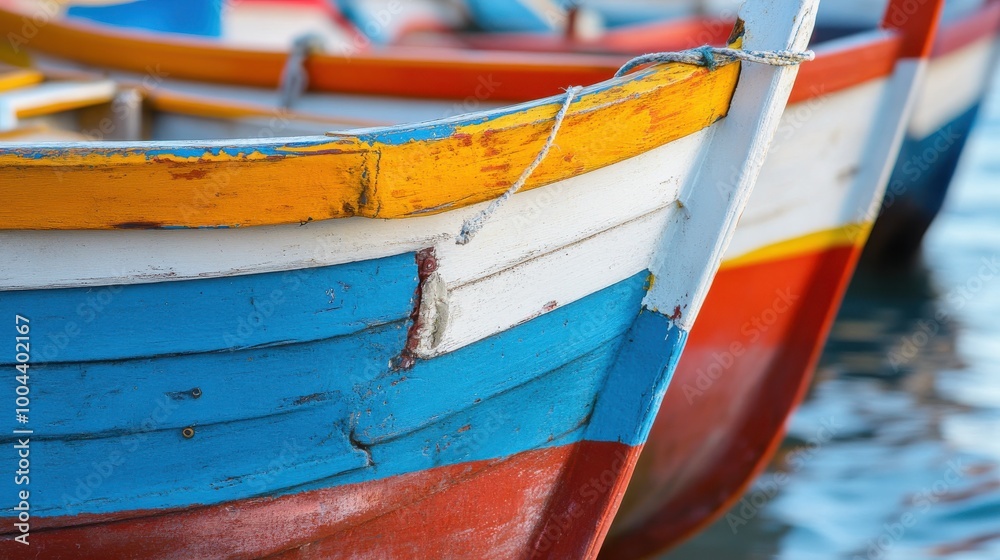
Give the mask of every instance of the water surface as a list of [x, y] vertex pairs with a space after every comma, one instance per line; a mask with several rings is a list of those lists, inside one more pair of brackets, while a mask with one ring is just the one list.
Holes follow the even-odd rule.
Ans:
[[944, 211], [927, 236], [922, 265], [913, 271], [891, 274], [860, 270], [852, 285], [827, 346], [810, 395], [792, 420], [783, 450], [743, 501], [712, 527], [668, 555], [663, 560], [722, 559], [855, 560], [1000, 559], [1000, 84], [996, 84], [970, 142]]

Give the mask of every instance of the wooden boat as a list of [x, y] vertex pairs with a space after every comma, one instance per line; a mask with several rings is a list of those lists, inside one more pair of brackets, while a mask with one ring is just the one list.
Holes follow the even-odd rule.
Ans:
[[[919, 256], [922, 239], [944, 202], [965, 145], [1000, 60], [1000, 2], [993, 0], [952, 0], [947, 2], [940, 33], [931, 52], [928, 74], [921, 87], [916, 106], [888, 188], [888, 192], [865, 251], [865, 260], [876, 266], [909, 265]], [[541, 21], [566, 22], [572, 14], [556, 1], [536, 2], [546, 4], [545, 8], [536, 7], [535, 14], [553, 14], [547, 21], [538, 16], [537, 26], [505, 26], [503, 17], [494, 20], [505, 33], [444, 38], [410, 38], [408, 42], [447, 44], [454, 47], [470, 46], [478, 48], [540, 51], [621, 52], [686, 48], [694, 37], [717, 44], [725, 40], [718, 30], [728, 28], [727, 17], [714, 23], [701, 16], [666, 22], [612, 29], [599, 36], [565, 35], [571, 24], [553, 28], [564, 34], [524, 33], [542, 27]], [[871, 0], [837, 1], [822, 4], [815, 38], [858, 32], [868, 27]], [[695, 2], [675, 0], [661, 3], [659, 11], [647, 12], [647, 20], [684, 10], [731, 17], [737, 0]], [[632, 13], [627, 2], [608, 6], [603, 1], [582, 3], [609, 14]], [[494, 12], [514, 9], [510, 6], [527, 4], [522, 0], [486, 2], [468, 0], [477, 4], [489, 4]], [[636, 18], [610, 16], [610, 22], [636, 22]]]
[[[215, 113], [203, 130], [231, 130], [243, 137], [261, 115], [237, 103], [219, 109], [208, 99], [179, 115], [140, 107], [136, 89], [79, 91], [91, 83], [81, 74], [45, 81], [21, 71], [5, 80], [0, 106], [11, 107], [5, 135], [27, 141], [0, 146], [0, 187], [7, 203], [0, 208], [0, 309], [17, 330], [17, 350], [0, 359], [9, 370], [2, 387], [22, 400], [18, 428], [4, 439], [22, 453], [24, 472], [2, 483], [21, 502], [5, 520], [0, 556], [78, 558], [595, 557], [685, 341], [756, 177], [794, 79], [795, 68], [732, 63], [713, 69], [681, 64], [656, 65], [551, 98], [439, 120], [308, 137], [204, 140], [107, 141], [117, 135], [159, 139], [210, 108]], [[801, 50], [808, 41], [816, 1], [752, 0], [744, 9], [736, 43], [755, 50]], [[30, 45], [95, 53], [102, 41], [62, 44], [56, 37], [85, 32], [53, 20], [36, 31]], [[46, 130], [88, 130], [95, 123], [105, 141], [37, 143]], [[554, 71], [544, 57], [528, 57], [503, 70], [525, 82]], [[198, 46], [166, 45], [159, 72], [171, 72]], [[122, 64], [142, 63], [152, 41], [118, 51]], [[443, 74], [482, 71], [437, 60]], [[20, 29], [21, 17], [5, 11], [3, 30]], [[456, 234], [475, 232], [482, 229], [470, 243], [456, 245]], [[363, 92], [364, 72], [344, 79]], [[206, 54], [238, 59], [243, 53], [220, 49]], [[399, 100], [372, 100], [374, 113]]]
[[[922, 62], [942, 41], [932, 34], [940, 4], [927, 4], [900, 29], [892, 22], [902, 3], [892, 3], [884, 16], [883, 33], [851, 33], [816, 44], [817, 60], [801, 70], [769, 156], [665, 398], [603, 551], [608, 558], [643, 558], [674, 545], [728, 511], [741, 498], [772, 457], [782, 439], [784, 423], [804, 395], [827, 334], [886, 191], [889, 174], [918, 95]], [[675, 24], [609, 32], [604, 41], [604, 51], [641, 51], [671, 44], [683, 49], [685, 40], [716, 42], [723, 22], [692, 19]], [[535, 45], [554, 51], [573, 49], [574, 43], [590, 52], [600, 50], [602, 41], [536, 36]], [[479, 41], [478, 47], [498, 48], [504, 37], [496, 35], [456, 37], [452, 41]], [[727, 518], [735, 531], [748, 522], [738, 511]], [[964, 23], [957, 21], [945, 27], [945, 34], [959, 33]], [[516, 35], [509, 46], [530, 44], [526, 35]], [[825, 147], [822, 158], [808, 153], [817, 144]], [[817, 28], [820, 37], [830, 37], [831, 30]]]
[[932, 51], [927, 77], [921, 90], [914, 115], [907, 128], [906, 137], [889, 185], [889, 190], [867, 247], [865, 260], [878, 264], [905, 265], [919, 257], [923, 237], [942, 207], [965, 146], [1000, 62], [1000, 0], [985, 0], [974, 10], [960, 11], [944, 26]]

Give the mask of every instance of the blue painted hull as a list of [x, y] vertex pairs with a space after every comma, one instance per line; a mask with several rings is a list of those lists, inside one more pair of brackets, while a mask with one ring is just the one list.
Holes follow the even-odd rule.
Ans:
[[923, 138], [906, 137], [887, 189], [881, 213], [874, 227], [862, 258], [871, 264], [895, 266], [910, 264], [918, 256], [923, 237], [941, 209], [980, 109], [979, 103], [930, 136]]
[[[296, 272], [87, 289], [62, 289], [0, 293], [0, 315], [29, 317], [36, 349], [30, 368], [31, 406], [32, 511], [36, 519], [72, 520], [74, 516], [128, 516], [135, 512], [221, 505], [266, 496], [271, 498], [372, 481], [586, 441], [641, 446], [687, 336], [664, 316], [640, 309], [649, 274], [641, 274], [466, 348], [399, 370], [392, 366], [406, 345], [417, 280], [415, 254]], [[10, 496], [23, 487], [9, 476], [0, 486]], [[16, 380], [5, 375], [0, 389], [14, 395]], [[13, 445], [21, 435], [4, 434], [2, 444]]]

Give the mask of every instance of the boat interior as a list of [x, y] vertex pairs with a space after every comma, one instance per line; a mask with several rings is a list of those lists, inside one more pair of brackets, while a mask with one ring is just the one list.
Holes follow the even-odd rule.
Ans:
[[[92, 67], [33, 52], [30, 59], [6, 51], [0, 58], [11, 64], [0, 65], [0, 142], [82, 141], [169, 141], [212, 139], [292, 137], [433, 120], [500, 107], [510, 102], [494, 100], [477, 89], [462, 98], [401, 98], [387, 95], [306, 91], [287, 104], [280, 88], [238, 86], [177, 79], [150, 66], [145, 74]], [[701, 43], [724, 44], [732, 29], [733, 20], [699, 16], [675, 22], [611, 29], [596, 39], [581, 42], [550, 34], [520, 35], [428, 32], [425, 26], [399, 39], [397, 47], [364, 46], [383, 54], [410, 53], [414, 44], [426, 52], [472, 46], [510, 50], [602, 52], [592, 60], [607, 67], [607, 79], [630, 53], [688, 49], [693, 36]], [[331, 10], [319, 14], [315, 1], [292, 2], [290, 8], [277, 13], [272, 2], [254, 0], [233, 4], [237, 7], [223, 19], [230, 22], [218, 38], [196, 38], [238, 47], [242, 42], [260, 34], [261, 21], [280, 22], [268, 46], [273, 52], [305, 31], [321, 34], [326, 45], [353, 40], [341, 15]], [[812, 43], [819, 53], [873, 37], [877, 18], [856, 24], [832, 14], [816, 28]], [[966, 16], [979, 1], [949, 3], [948, 17]], [[183, 35], [159, 32], [147, 33], [168, 43], [187, 40]], [[25, 8], [26, 0], [0, 0], [0, 8]], [[88, 23], [87, 29], [114, 33], [121, 30], [107, 25]], [[560, 73], [555, 63], [551, 72]]]

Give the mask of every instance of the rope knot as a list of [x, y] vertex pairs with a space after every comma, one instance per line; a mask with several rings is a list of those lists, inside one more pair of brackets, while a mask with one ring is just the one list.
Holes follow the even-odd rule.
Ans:
[[569, 108], [575, 98], [583, 88], [579, 85], [568, 88], [563, 104], [555, 117], [551, 131], [543, 147], [535, 159], [522, 173], [515, 183], [502, 195], [491, 202], [489, 206], [464, 222], [460, 232], [455, 240], [458, 245], [467, 245], [492, 215], [505, 201], [516, 193], [527, 181], [545, 158], [554, 144], [559, 130], [564, 121]]
[[626, 63], [616, 72], [615, 77], [620, 77], [643, 65], [657, 63], [679, 63], [706, 67], [712, 72], [720, 66], [735, 61], [742, 61], [775, 66], [791, 66], [815, 59], [814, 51], [797, 52], [784, 50], [772, 51], [758, 51], [706, 46], [684, 51], [674, 52], [652, 53], [636, 57]]

